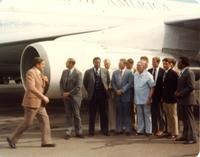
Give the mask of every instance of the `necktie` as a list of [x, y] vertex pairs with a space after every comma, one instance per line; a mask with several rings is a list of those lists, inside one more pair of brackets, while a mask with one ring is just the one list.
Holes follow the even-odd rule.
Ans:
[[167, 71], [165, 71], [163, 77], [163, 82], [164, 82], [166, 77]]
[[155, 81], [156, 77], [156, 68], [154, 68], [153, 71], [153, 73], [152, 73], [154, 81]]

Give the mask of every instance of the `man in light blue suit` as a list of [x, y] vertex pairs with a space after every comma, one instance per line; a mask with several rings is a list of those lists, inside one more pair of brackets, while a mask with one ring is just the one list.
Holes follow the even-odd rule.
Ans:
[[122, 134], [123, 132], [123, 128], [125, 128], [125, 131], [126, 135], [131, 135], [131, 126], [130, 107], [131, 93], [131, 89], [133, 77], [131, 71], [126, 69], [126, 59], [120, 59], [119, 64], [119, 69], [113, 72], [111, 84], [115, 94], [116, 112], [116, 134]]

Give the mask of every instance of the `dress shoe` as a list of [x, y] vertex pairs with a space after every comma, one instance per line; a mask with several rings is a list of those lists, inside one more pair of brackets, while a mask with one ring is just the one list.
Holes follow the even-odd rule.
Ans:
[[137, 136], [141, 136], [145, 134], [143, 133], [138, 133], [140, 132], [136, 133]]
[[76, 137], [79, 138], [84, 138], [84, 135], [80, 134], [76, 134]]
[[131, 136], [131, 133], [129, 132], [124, 133], [127, 135], [125, 136]]
[[182, 144], [195, 144], [197, 142], [194, 140], [189, 140], [187, 141], [186, 141]]
[[64, 138], [66, 140], [70, 139], [72, 137], [70, 135], [66, 134]]
[[16, 147], [16, 146], [11, 140], [8, 136], [7, 139], [7, 141], [10, 147], [11, 148], [15, 149]]
[[175, 141], [186, 141], [186, 138], [182, 137], [178, 137], [180, 138], [176, 138]]
[[42, 144], [41, 147], [55, 147], [57, 145], [53, 144]]
[[107, 132], [102, 134], [105, 136], [109, 136], [111, 135]]
[[115, 135], [122, 135], [124, 133], [122, 131], [118, 132], [117, 130], [115, 133]]
[[94, 136], [94, 133], [89, 133], [88, 136], [90, 137]]
[[153, 135], [150, 133], [146, 133], [145, 136], [149, 137], [149, 136]]

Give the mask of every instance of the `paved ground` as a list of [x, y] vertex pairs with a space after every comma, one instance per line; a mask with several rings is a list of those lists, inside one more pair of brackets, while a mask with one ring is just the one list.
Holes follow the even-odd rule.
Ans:
[[[161, 157], [196, 157], [200, 150], [199, 146], [199, 142], [193, 145], [184, 145], [179, 142], [176, 142], [170, 139], [161, 139], [154, 137], [136, 136], [132, 136], [128, 137], [124, 135], [118, 136], [113, 135], [109, 137], [105, 137], [97, 133], [95, 137], [87, 137], [83, 139], [72, 138], [69, 140], [63, 140], [65, 128], [65, 117], [63, 107], [61, 102], [57, 101], [53, 103], [48, 106], [48, 111], [50, 116], [52, 131], [52, 135], [55, 142], [57, 146], [54, 148], [41, 148], [40, 137], [40, 133], [39, 126], [36, 120], [32, 127], [25, 133], [17, 145], [17, 149], [14, 150], [9, 148], [7, 143], [5, 139], [15, 128], [20, 121], [23, 120], [23, 111], [20, 105], [21, 99], [21, 94], [13, 96], [3, 95], [1, 93], [0, 102], [0, 157], [95, 157]], [[84, 127], [84, 133], [87, 135], [88, 121], [86, 114], [82, 114]], [[199, 126], [199, 121], [197, 123]]]

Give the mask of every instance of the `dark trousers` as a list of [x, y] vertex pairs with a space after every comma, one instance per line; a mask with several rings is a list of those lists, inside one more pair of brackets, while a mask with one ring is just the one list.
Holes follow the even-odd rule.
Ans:
[[190, 140], [192, 140], [196, 141], [197, 139], [195, 125], [195, 120], [192, 110], [192, 106], [190, 105], [184, 105], [178, 104], [178, 110], [179, 114], [178, 114], [180, 119], [183, 121], [183, 132], [182, 137], [189, 141]]
[[107, 97], [105, 93], [105, 92], [94, 91], [94, 94], [92, 99], [89, 103], [89, 134], [93, 135], [95, 131], [95, 125], [96, 117], [96, 113], [98, 112], [100, 116], [100, 122], [101, 130], [103, 134], [107, 134], [108, 132], [108, 123], [107, 106], [108, 102], [107, 101]]
[[151, 107], [152, 123], [152, 132], [155, 133], [158, 131], [164, 131], [165, 125], [165, 115], [163, 109], [163, 107], [160, 101], [156, 100], [153, 100]]

